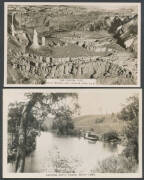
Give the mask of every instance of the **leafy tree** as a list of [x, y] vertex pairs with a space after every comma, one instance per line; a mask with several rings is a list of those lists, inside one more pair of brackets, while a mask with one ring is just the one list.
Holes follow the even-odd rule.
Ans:
[[20, 124], [21, 113], [24, 105], [23, 103], [19, 103], [15, 102], [17, 103], [10, 103], [9, 105], [8, 120], [8, 132], [11, 133], [15, 133], [17, 129], [17, 128]]
[[107, 142], [112, 141], [116, 142], [115, 141], [117, 142], [120, 141], [119, 136], [118, 138], [118, 133], [115, 131], [110, 131], [108, 132], [103, 134], [102, 139], [105, 141], [109, 141]]
[[74, 125], [72, 119], [72, 111], [68, 109], [66, 109], [63, 107], [60, 108], [62, 109], [58, 112], [56, 114], [54, 121], [53, 128], [56, 129], [57, 129], [57, 133], [61, 135], [65, 135], [66, 134], [68, 135], [71, 130], [74, 129]]
[[[18, 148], [20, 144], [19, 143], [20, 127], [22, 126], [21, 123], [21, 118], [23, 111], [23, 110], [25, 107], [24, 103], [16, 103], [14, 104], [10, 104], [9, 106], [8, 123], [8, 128], [9, 136], [11, 136], [11, 140], [8, 145], [8, 161], [13, 161], [17, 159], [18, 153]], [[25, 154], [27, 154], [31, 152], [33, 150], [31, 145], [32, 145], [33, 140], [33, 136], [32, 131], [34, 132], [34, 130], [36, 123], [33, 122], [35, 122], [35, 118], [33, 116], [31, 112], [30, 111], [29, 117], [30, 121], [28, 123], [27, 130], [25, 132], [27, 137], [27, 141], [25, 141]], [[32, 143], [31, 141], [32, 139]], [[22, 138], [22, 135], [21, 136]]]
[[[14, 126], [18, 125], [17, 135], [16, 156], [16, 172], [24, 172], [25, 158], [29, 149], [31, 146], [31, 151], [34, 149], [36, 136], [37, 136], [37, 131], [36, 133], [35, 129], [38, 129], [40, 125], [48, 115], [48, 114], [52, 114], [56, 116], [60, 115], [60, 119], [62, 120], [62, 116], [64, 118], [69, 117], [71, 111], [67, 109], [68, 110], [65, 110], [66, 106], [60, 106], [60, 104], [64, 104], [63, 100], [69, 97], [76, 100], [77, 98], [77, 94], [75, 93], [52, 93], [48, 94], [38, 93], [31, 93], [25, 95], [29, 98], [28, 99], [27, 103], [20, 105], [15, 109], [16, 108], [10, 108], [9, 111], [9, 119], [12, 119], [8, 122], [11, 122], [13, 118], [14, 120], [12, 124], [14, 129]], [[69, 129], [72, 125], [71, 121], [70, 121], [66, 124], [65, 128]], [[61, 116], [60, 112], [62, 112], [62, 111], [66, 113], [66, 115]], [[18, 115], [15, 115], [15, 111], [16, 113]], [[76, 101], [74, 104], [76, 105]], [[31, 145], [32, 144], [33, 148]]]
[[124, 128], [124, 133], [126, 140], [126, 147], [124, 151], [124, 154], [129, 158], [134, 157], [138, 163], [138, 127], [139, 105], [139, 100], [137, 95], [136, 95], [129, 98], [128, 99], [128, 104], [124, 106], [119, 115], [119, 118], [125, 121], [127, 121], [127, 125], [125, 129]]

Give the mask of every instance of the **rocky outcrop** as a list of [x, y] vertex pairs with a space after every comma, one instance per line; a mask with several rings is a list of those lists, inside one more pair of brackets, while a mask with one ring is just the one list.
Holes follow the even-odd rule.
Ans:
[[38, 49], [40, 47], [38, 41], [38, 35], [36, 29], [34, 29], [33, 40], [31, 47], [33, 49]]
[[25, 56], [19, 56], [16, 61], [14, 58], [11, 62], [12, 67], [17, 70], [18, 70], [23, 74], [24, 78], [35, 77], [40, 76], [38, 77], [43, 77], [45, 80], [50, 78], [50, 79], [54, 78], [55, 79], [72, 78], [81, 79], [81, 78], [88, 79], [95, 79], [103, 77], [114, 77], [121, 76], [121, 77], [133, 79], [133, 76], [131, 71], [125, 68], [111, 62], [106, 58], [101, 58], [96, 56], [92, 57], [82, 57], [68, 58], [70, 57], [62, 58], [43, 57], [41, 56], [34, 56], [30, 54], [26, 54]]
[[124, 16], [126, 17], [115, 15], [117, 16], [112, 17], [108, 16], [106, 16], [100, 20], [95, 21], [97, 22], [90, 23], [86, 25], [86, 29], [85, 27], [84, 30], [89, 31], [96, 31], [105, 30], [112, 34], [113, 36], [117, 41], [117, 43], [126, 49], [128, 49], [132, 51], [136, 54], [137, 52], [137, 46], [136, 48], [137, 40], [138, 23], [138, 19], [137, 15], [128, 16]]
[[[114, 37], [117, 39], [119, 44], [127, 49], [131, 50], [132, 51], [136, 54], [137, 54], [137, 38], [138, 26], [137, 22], [138, 24], [138, 19], [137, 15], [135, 15], [131, 17], [127, 17], [122, 20], [121, 21], [119, 17], [119, 23], [116, 23], [116, 25], [114, 20], [111, 26], [112, 32], [114, 33]], [[115, 27], [114, 25], [115, 23]]]
[[[51, 10], [48, 6], [44, 11], [47, 11], [44, 13], [35, 7], [31, 7], [34, 12], [32, 13], [24, 7], [19, 11], [23, 10], [27, 12], [27, 13], [16, 13], [13, 19], [15, 30], [14, 36], [11, 35], [11, 29], [9, 32], [12, 22], [8, 20], [8, 63], [13, 67], [13, 71], [17, 71], [24, 77], [22, 78], [32, 83], [44, 83], [45, 80], [54, 78], [58, 79], [69, 78], [77, 79], [81, 78], [86, 79], [98, 79], [110, 77], [120, 77], [128, 79], [133, 79], [136, 73], [128, 64], [125, 63], [129, 57], [129, 64], [132, 64], [131, 56], [127, 57], [123, 56], [124, 52], [129, 53], [126, 49], [133, 51], [137, 56], [137, 16], [125, 15], [118, 13], [120, 15], [115, 16], [116, 13], [108, 14], [105, 12], [101, 14], [90, 14], [88, 13], [73, 17], [74, 14], [69, 13], [68, 8], [62, 7], [61, 11], [65, 16], [67, 13], [71, 16], [64, 18], [55, 13], [61, 12], [56, 10], [52, 6]], [[32, 40], [33, 34], [31, 27], [37, 28], [38, 36], [36, 41]], [[63, 58], [53, 58], [56, 57], [62, 57], [64, 56], [70, 56]], [[88, 31], [98, 31], [93, 33], [87, 32]], [[51, 15], [56, 14], [53, 16], [48, 16], [49, 12]], [[133, 63], [136, 64], [136, 57]], [[43, 42], [41, 37], [45, 37]], [[11, 19], [10, 14], [9, 12], [9, 19]], [[103, 30], [101, 33], [97, 32]], [[15, 12], [15, 7], [13, 7], [13, 8]], [[61, 31], [64, 33], [59, 33]], [[79, 57], [72, 57], [77, 56]]]

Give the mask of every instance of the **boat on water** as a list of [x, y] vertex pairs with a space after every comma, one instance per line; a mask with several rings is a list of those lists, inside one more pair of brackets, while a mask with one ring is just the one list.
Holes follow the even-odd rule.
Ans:
[[94, 133], [89, 131], [88, 133], [87, 131], [84, 135], [84, 138], [90, 140], [91, 141], [95, 141], [99, 140], [99, 137], [95, 134]]

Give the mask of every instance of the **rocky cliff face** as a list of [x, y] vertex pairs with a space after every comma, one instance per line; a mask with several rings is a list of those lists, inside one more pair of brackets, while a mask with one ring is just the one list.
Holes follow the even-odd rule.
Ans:
[[[41, 9], [37, 7], [32, 7], [32, 10], [28, 7], [21, 7], [21, 9], [22, 13], [16, 13], [14, 16], [14, 25], [16, 29], [22, 28], [26, 30], [29, 34], [33, 34], [33, 28], [35, 28], [39, 34], [45, 34], [48, 30], [49, 32], [53, 31], [62, 30], [68, 31], [73, 29], [88, 31], [95, 31], [106, 30], [111, 33], [113, 34], [113, 35], [117, 40], [120, 45], [135, 52], [137, 51], [135, 47], [136, 46], [138, 26], [137, 24], [138, 20], [137, 14], [133, 15], [129, 15], [125, 16], [112, 14], [107, 16], [104, 12], [103, 14], [99, 12], [87, 13], [85, 9], [85, 8], [78, 7], [64, 6], [46, 6], [48, 7], [43, 7], [43, 9]], [[15, 12], [15, 7], [12, 8], [14, 9], [9, 10], [8, 23], [8, 29], [10, 33], [12, 17], [12, 12]], [[31, 29], [32, 27], [32, 31], [31, 33]]]
[[138, 22], [137, 15], [135, 15], [131, 17], [127, 17], [122, 20], [119, 18], [114, 18], [114, 19], [111, 25], [110, 30], [111, 31], [113, 32], [114, 36], [118, 41], [119, 44], [127, 49], [128, 49], [134, 52], [136, 56], [137, 52], [137, 38], [138, 28], [138, 24], [137, 24]]
[[25, 80], [28, 79], [32, 79], [29, 77], [33, 77], [33, 82], [38, 83], [44, 83], [48, 78], [52, 79], [75, 78], [82, 79], [80, 78], [91, 79], [97, 79], [111, 77], [113, 78], [119, 76], [123, 78], [130, 79], [133, 81], [134, 79], [132, 72], [129, 70], [111, 62], [107, 58], [93, 57], [88, 57], [66, 58], [54, 58], [38, 56], [35, 56], [31, 54], [25, 54], [25, 57], [21, 54], [17, 54], [17, 58], [11, 59], [11, 65], [14, 69], [18, 69], [18, 70], [23, 76]]
[[[113, 14], [106, 15], [106, 12], [95, 12], [85, 13], [85, 9], [81, 9], [73, 7], [54, 6], [52, 7], [46, 7], [40, 8], [33, 7], [30, 9], [26, 7], [21, 7], [22, 13], [16, 13], [13, 17], [13, 21], [16, 33], [13, 37], [11, 32], [12, 18], [12, 12], [15, 11], [15, 7], [9, 9], [8, 22], [8, 63], [9, 67], [12, 67], [13, 74], [18, 73], [21, 78], [21, 82], [30, 83], [35, 83], [40, 84], [45, 83], [47, 79], [54, 78], [58, 79], [69, 78], [73, 78], [80, 79], [78, 78], [88, 79], [93, 78], [97, 80], [120, 77], [132, 81], [129, 83], [135, 83], [137, 70], [136, 58], [130, 56], [126, 50], [131, 50], [137, 57], [137, 15], [122, 16]], [[33, 41], [33, 28], [38, 32], [37, 42], [40, 46], [37, 51], [32, 52], [30, 48]], [[41, 47], [41, 37], [45, 37], [46, 41], [46, 47]], [[62, 57], [67, 57], [68, 60], [62, 60]], [[58, 56], [57, 60], [53, 59]], [[12, 80], [14, 84], [16, 80]], [[96, 56], [93, 59], [92, 56]]]
[[138, 19], [137, 15], [135, 15], [123, 17], [117, 15], [115, 16], [107, 17], [109, 16], [102, 17], [102, 18], [92, 22], [88, 23], [84, 28], [84, 30], [91, 31], [95, 31], [106, 30], [110, 33], [114, 35], [113, 36], [117, 41], [117, 43], [121, 45], [123, 47], [132, 51], [137, 55], [137, 42], [138, 24]]

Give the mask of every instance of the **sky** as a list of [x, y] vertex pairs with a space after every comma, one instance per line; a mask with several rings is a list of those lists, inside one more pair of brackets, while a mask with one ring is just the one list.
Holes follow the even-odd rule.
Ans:
[[110, 91], [106, 91], [108, 92], [96, 92], [98, 93], [93, 92], [89, 93], [90, 92], [84, 93], [80, 93], [79, 96], [79, 103], [82, 108], [81, 109], [81, 113], [82, 115], [95, 114], [103, 114], [115, 112], [119, 112], [121, 110], [123, 103], [124, 105], [127, 101], [127, 99], [128, 97], [133, 95], [135, 93], [125, 92], [120, 92], [114, 91], [116, 92]]
[[[57, 92], [78, 92], [78, 102], [81, 108], [80, 109], [80, 115], [90, 115], [107, 113], [118, 112], [121, 110], [122, 106], [122, 105], [126, 103], [126, 99], [131, 96], [139, 92], [138, 90], [134, 89], [122, 89], [124, 90], [112, 89], [114, 90], [108, 89], [104, 90], [104, 89], [93, 89], [69, 90], [71, 89], [65, 90], [57, 90], [59, 89], [53, 91], [56, 93]], [[5, 106], [8, 106], [9, 103], [17, 101], [18, 102], [22, 101], [26, 103], [27, 99], [24, 95], [25, 92], [29, 90], [5, 90], [4, 93], [4, 102]], [[48, 93], [52, 90], [46, 90], [46, 89], [43, 91]], [[36, 89], [35, 92], [37, 92]]]

